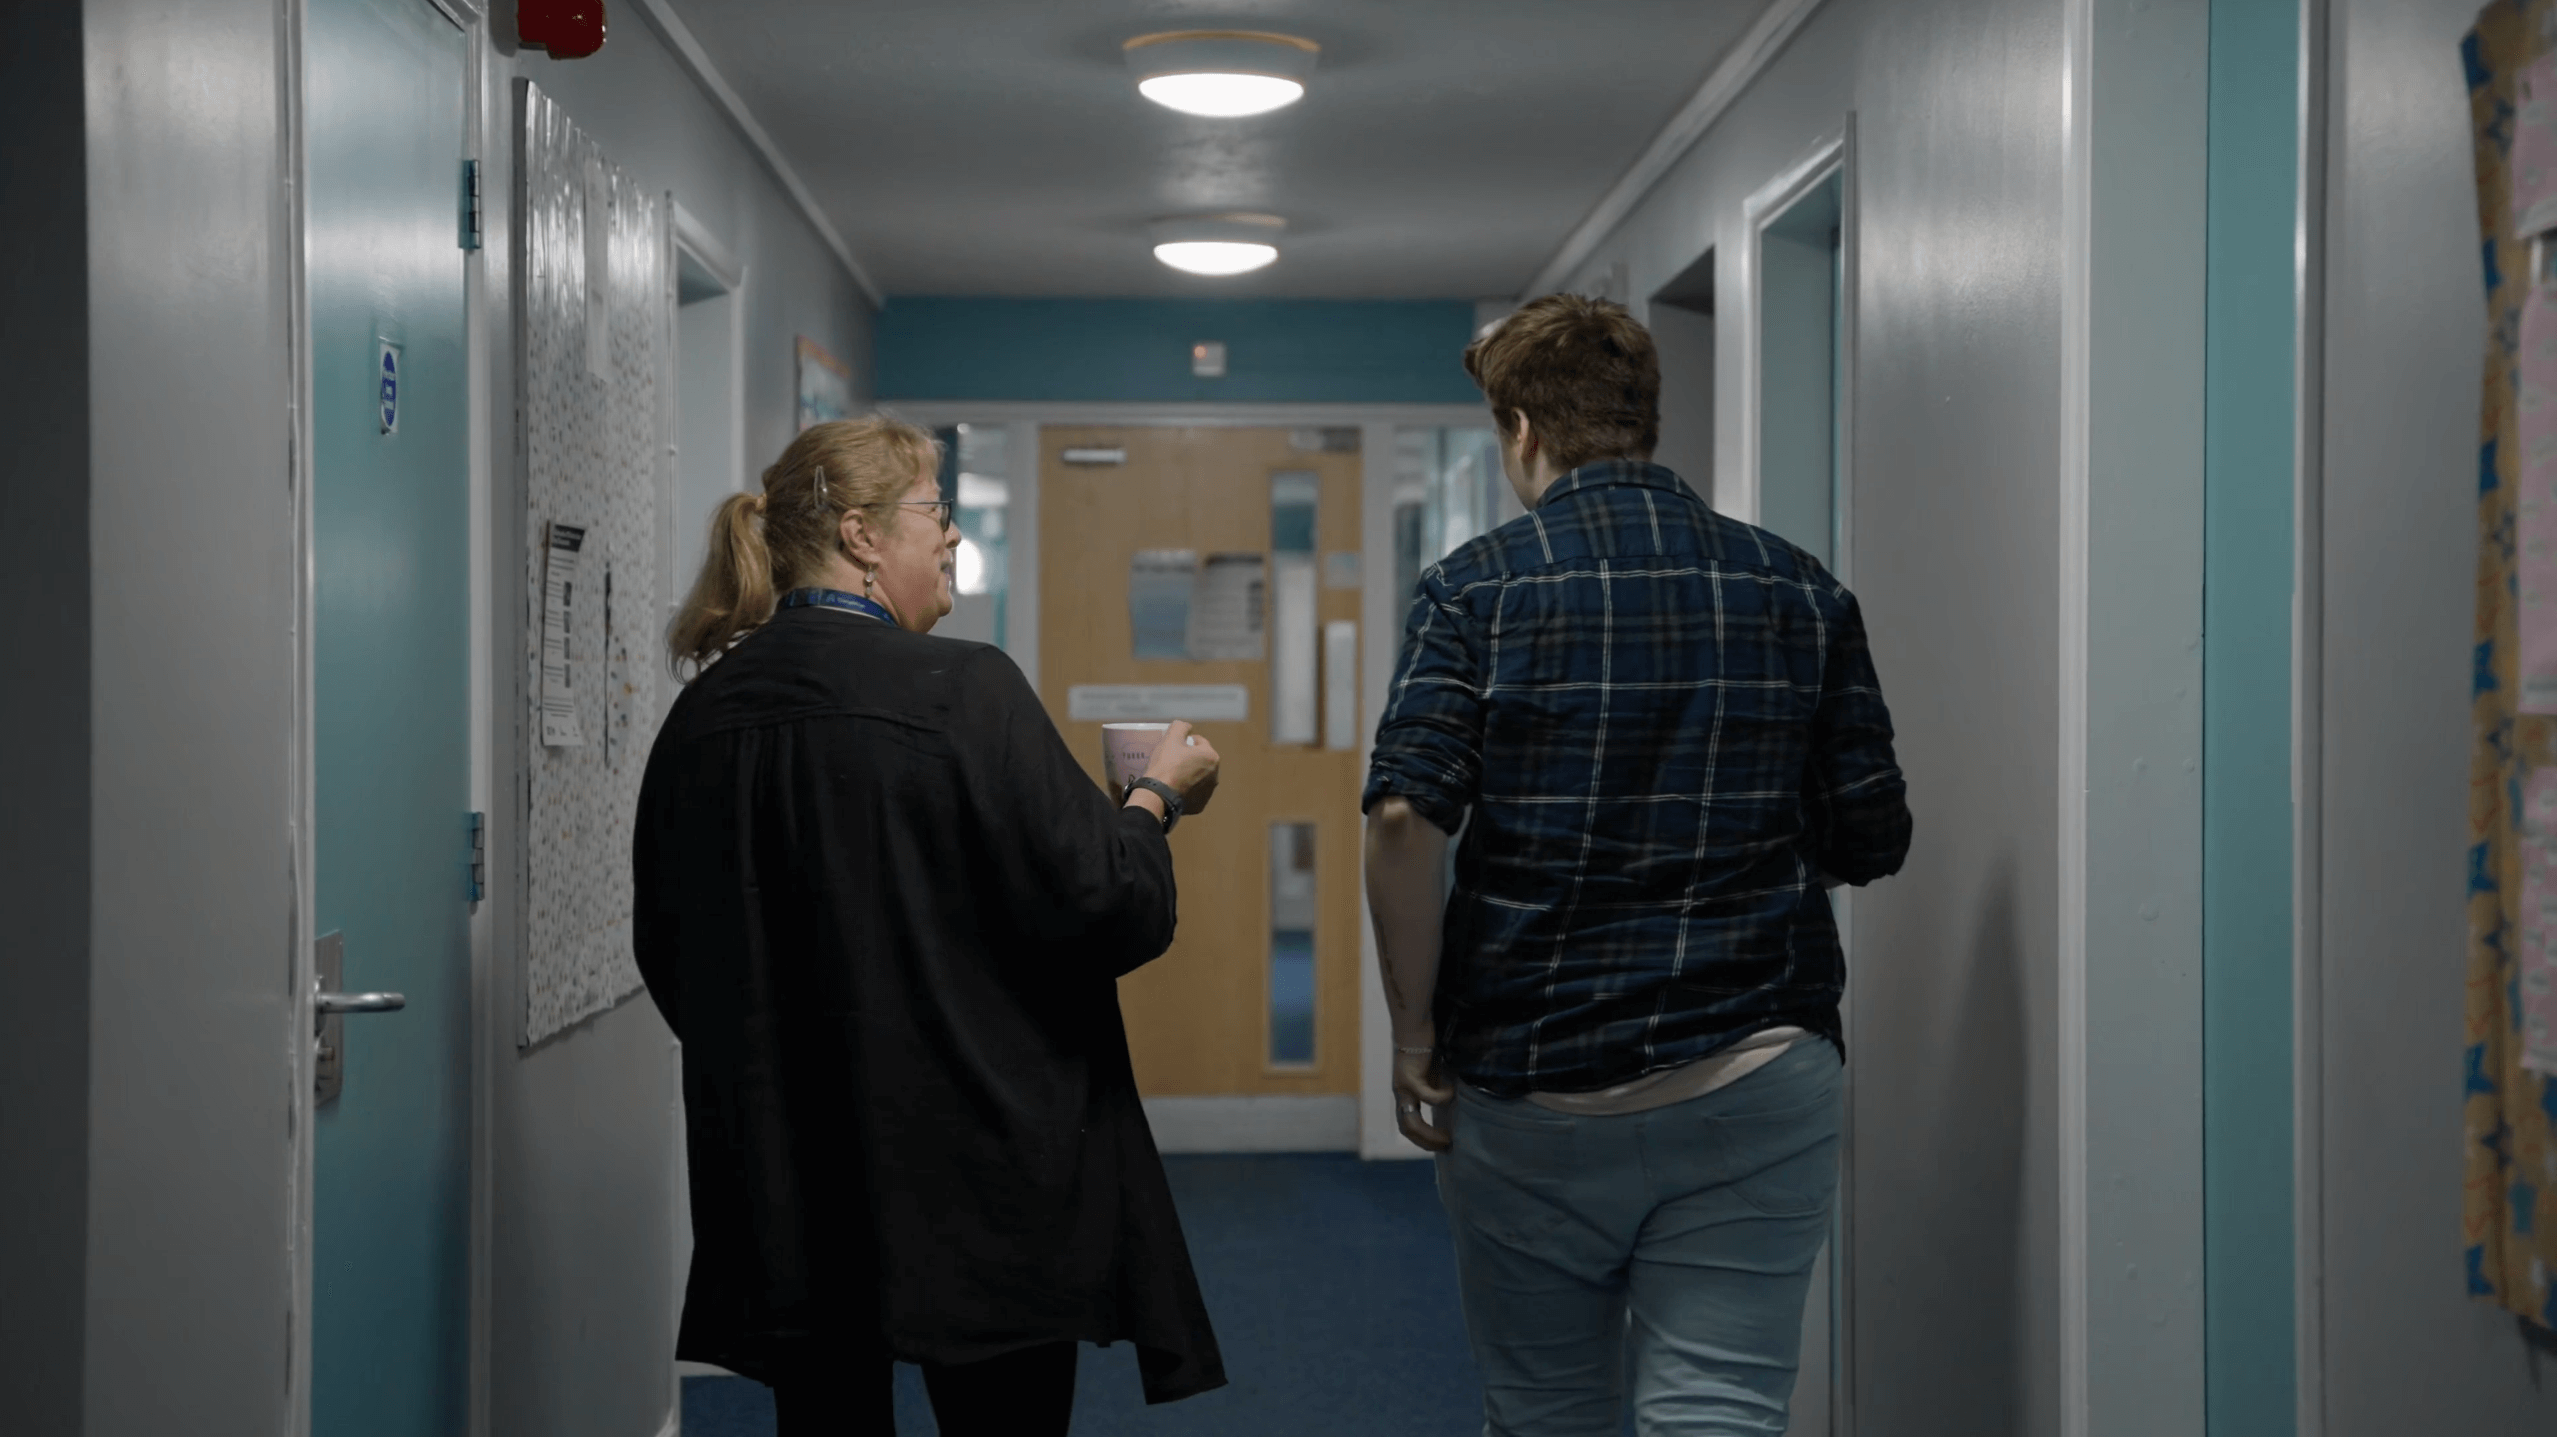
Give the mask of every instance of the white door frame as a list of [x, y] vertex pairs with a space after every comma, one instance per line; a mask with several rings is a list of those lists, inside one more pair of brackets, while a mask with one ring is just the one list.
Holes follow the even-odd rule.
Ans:
[[[1767, 228], [1831, 175], [1842, 176], [1841, 249], [1846, 272], [1839, 325], [1841, 390], [1834, 400], [1836, 412], [1852, 417], [1851, 397], [1856, 326], [1853, 322], [1856, 256], [1854, 206], [1855, 177], [1852, 169], [1853, 113], [1816, 143], [1806, 155], [1765, 183], [1744, 201], [1737, 316], [1741, 350], [1738, 423], [1739, 457], [1735, 482], [1727, 491], [1716, 474], [1716, 507], [1730, 516], [1755, 525], [1762, 510], [1760, 407], [1763, 388], [1764, 245]], [[1842, 444], [1838, 457], [1839, 486], [1836, 557], [1838, 578], [1847, 581], [1846, 562], [1851, 551], [1844, 519], [1851, 468], [1851, 444]], [[1842, 427], [1842, 440], [1852, 434], [1852, 422]]]
[[[489, 84], [491, 67], [504, 63], [492, 46], [484, 14], [465, 22], [465, 149], [481, 166], [481, 248], [465, 255], [465, 343], [468, 395], [469, 648], [470, 803], [484, 818], [484, 873], [499, 872], [495, 733], [497, 649], [494, 524], [497, 478], [490, 459], [493, 425], [512, 420], [512, 405], [494, 406], [489, 393], [494, 347], [503, 338], [489, 320], [491, 306], [507, 304], [504, 294], [492, 295], [486, 245], [491, 236], [512, 243], [513, 166], [491, 166], [487, 109], [492, 98], [504, 105], [510, 87]], [[495, 1079], [501, 1015], [496, 1007], [498, 940], [493, 904], [485, 896], [471, 908], [470, 1125], [467, 1432], [484, 1437], [490, 1432], [493, 1362]], [[490, 183], [493, 170], [504, 184]]]
[[[732, 452], [724, 457], [736, 487], [755, 469], [744, 454], [745, 287], [749, 277], [748, 268], [713, 230], [670, 192], [668, 200], [674, 246], [679, 255], [691, 255], [724, 291], [729, 348], [727, 412]], [[670, 451], [678, 458], [661, 499], [660, 563], [668, 619], [679, 609], [692, 577], [684, 572], [688, 538], [675, 522], [674, 487], [680, 484], [681, 329], [679, 294], [668, 296], [667, 394], [673, 396], [668, 423]], [[668, 266], [667, 281], [671, 291], [681, 283], [675, 263]]]
[[[1012, 467], [1007, 649], [1037, 683], [1037, 464], [1039, 428], [1062, 425], [1115, 425], [1135, 427], [1356, 427], [1362, 431], [1361, 551], [1365, 556], [1360, 612], [1362, 713], [1360, 763], [1363, 770], [1399, 646], [1404, 597], [1393, 593], [1393, 435], [1401, 428], [1483, 426], [1488, 413], [1477, 405], [960, 401], [889, 401], [880, 408], [927, 427], [966, 423], [1007, 424]], [[1427, 1155], [1402, 1137], [1394, 1120], [1391, 1084], [1391, 1039], [1372, 931], [1362, 895], [1358, 1121], [1358, 1151], [1366, 1158], [1419, 1158]]]
[[2063, 1437], [2202, 1428], [2207, 1412], [2203, 1299], [2201, 692], [2205, 392], [2198, 364], [2207, 336], [2208, 6], [2116, 0], [2064, 0], [2058, 496], [2056, 1095], [2060, 1431]]
[[289, 1168], [286, 1437], [307, 1437], [310, 1431], [313, 1265], [315, 1074], [312, 994], [316, 982], [315, 822], [315, 563], [311, 408], [315, 395], [310, 337], [308, 165], [304, 54], [308, 12], [301, 0], [286, 0], [280, 25], [285, 193], [286, 340], [290, 357], [288, 400], [293, 541], [293, 682], [289, 814], [293, 917], [287, 963], [289, 1031], [285, 1035], [292, 1089], [285, 1160]]
[[[1840, 279], [1838, 291], [1834, 456], [1831, 571], [1844, 584], [1854, 583], [1855, 403], [1858, 346], [1859, 232], [1858, 178], [1855, 160], [1855, 115], [1851, 110], [1797, 160], [1762, 184], [1743, 203], [1737, 291], [1738, 373], [1738, 463], [1727, 487], [1720, 472], [1715, 475], [1715, 508], [1755, 525], [1762, 514], [1764, 258], [1767, 229], [1833, 175], [1840, 180]], [[1838, 1193], [1830, 1244], [1830, 1431], [1840, 1437], [1855, 1432], [1854, 1330], [1854, 1186], [1856, 1065], [1847, 1068], [1842, 1109]], [[1833, 894], [1842, 953], [1853, 960], [1853, 889], [1839, 888]], [[1852, 985], [1840, 1000], [1840, 1021], [1853, 1051], [1856, 1010]]]
[[[679, 610], [693, 578], [684, 571], [688, 537], [677, 522], [676, 499], [684, 466], [682, 451], [683, 374], [679, 257], [693, 257], [723, 290], [727, 336], [726, 411], [729, 453], [724, 456], [733, 487], [743, 482], [745, 303], [746, 266], [706, 223], [669, 191], [667, 201], [672, 249], [666, 269], [666, 341], [662, 370], [664, 452], [669, 459], [658, 493], [658, 560], [668, 623]], [[688, 1147], [680, 1040], [669, 1034], [671, 1083], [669, 1096], [670, 1166], [670, 1209], [676, 1216], [673, 1233], [678, 1259], [690, 1253]], [[682, 1376], [719, 1371], [702, 1364], [669, 1363], [669, 1433], [680, 1427]], [[680, 1319], [688, 1277], [688, 1263], [679, 1259], [671, 1266], [670, 1310]], [[661, 705], [660, 722], [680, 691], [670, 689]], [[679, 1334], [670, 1330], [668, 1352]], [[474, 1437], [484, 1437], [484, 1428], [474, 1428]]]
[[2329, 50], [2327, 0], [2299, 0], [2300, 62], [2295, 235], [2294, 561], [2291, 746], [2293, 811], [2293, 1174], [2296, 1437], [2322, 1437], [2326, 1429], [2324, 1238], [2324, 1034], [2322, 920], [2323, 557], [2326, 192]]

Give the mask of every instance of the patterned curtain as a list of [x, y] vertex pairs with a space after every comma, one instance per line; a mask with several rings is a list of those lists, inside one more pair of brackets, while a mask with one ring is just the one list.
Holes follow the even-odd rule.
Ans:
[[[2557, 0], [2494, 0], [2462, 45], [2472, 107], [2485, 291], [2490, 323], [2485, 355], [2479, 467], [2479, 525], [2468, 890], [2470, 921], [2466, 992], [2464, 1237], [2468, 1287], [2545, 1327], [2557, 1327], [2557, 1301], [2548, 1270], [2557, 1253], [2557, 1141], [2557, 1084], [2523, 1064], [2526, 1051], [2545, 1048], [2551, 945], [2540, 921], [2524, 924], [2525, 899], [2557, 920], [2557, 906], [2541, 902], [2551, 883], [2549, 807], [2557, 800], [2557, 714], [2520, 711], [2530, 682], [2535, 710], [2548, 710], [2539, 661], [2525, 665], [2519, 622], [2527, 581], [2540, 571], [2521, 557], [2557, 554], [2542, 538], [2542, 525], [2557, 526], [2557, 442], [2538, 432], [2557, 412], [2557, 365], [2530, 365], [2531, 392], [2522, 386], [2525, 341], [2557, 352], [2557, 303], [2530, 300], [2530, 250], [2514, 220], [2516, 131], [2542, 128], [2521, 141], [2524, 152], [2557, 137], [2557, 95], [2531, 82], [2557, 73], [2548, 63]], [[2539, 182], [2526, 163], [2524, 191]], [[2548, 643], [2534, 624], [2532, 645]], [[2526, 1033], [2525, 1017], [2543, 1019]]]

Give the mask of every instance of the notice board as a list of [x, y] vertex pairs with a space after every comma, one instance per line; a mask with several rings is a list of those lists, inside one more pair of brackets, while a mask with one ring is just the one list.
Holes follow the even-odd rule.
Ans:
[[521, 1045], [530, 1046], [624, 1000], [642, 987], [632, 948], [631, 836], [639, 782], [656, 723], [663, 601], [657, 591], [656, 494], [670, 456], [671, 203], [611, 163], [538, 86], [522, 82], [516, 242], [516, 366], [523, 505], [523, 686], [517, 728], [522, 735]]

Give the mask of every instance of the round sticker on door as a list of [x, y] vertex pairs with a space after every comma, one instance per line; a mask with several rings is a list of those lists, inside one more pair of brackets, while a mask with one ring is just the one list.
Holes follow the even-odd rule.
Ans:
[[386, 340], [378, 341], [378, 362], [376, 376], [378, 388], [380, 432], [385, 435], [397, 433], [400, 372], [400, 347]]

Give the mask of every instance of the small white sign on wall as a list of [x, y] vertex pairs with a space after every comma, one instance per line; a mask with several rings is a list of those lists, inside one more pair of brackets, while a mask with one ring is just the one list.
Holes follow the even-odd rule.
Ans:
[[553, 522], [549, 527], [541, 648], [541, 684], [538, 713], [544, 747], [571, 747], [583, 745], [582, 721], [577, 706], [576, 670], [579, 664], [592, 661], [575, 645], [574, 618], [582, 550], [588, 527]]
[[1068, 703], [1070, 722], [1170, 721], [1215, 722], [1240, 722], [1249, 719], [1249, 691], [1242, 685], [1130, 685], [1090, 684], [1069, 686]]
[[397, 433], [401, 377], [401, 346], [380, 338], [377, 342], [377, 358], [375, 366], [380, 434], [388, 435]]

